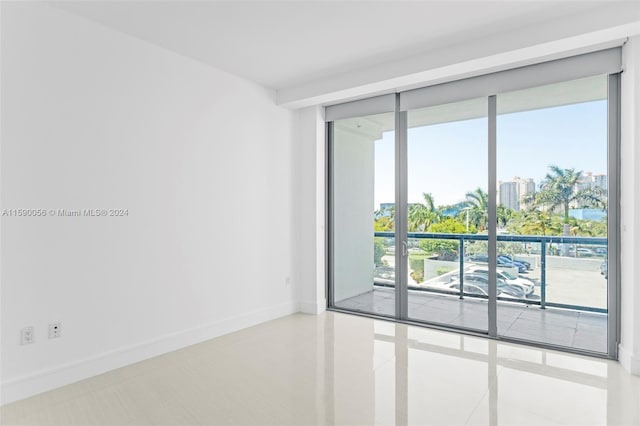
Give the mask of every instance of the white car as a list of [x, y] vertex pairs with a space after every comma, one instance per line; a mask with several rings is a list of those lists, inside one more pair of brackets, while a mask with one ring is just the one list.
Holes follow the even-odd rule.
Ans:
[[[464, 294], [478, 296], [488, 298], [488, 283], [484, 275], [475, 273], [477, 274], [465, 274]], [[499, 280], [497, 291], [497, 296], [503, 299], [516, 299], [521, 300], [527, 298], [521, 287], [507, 284], [503, 280]], [[456, 294], [458, 294], [460, 289], [460, 283], [455, 279], [451, 282], [446, 284], [443, 288]]]
[[[534, 291], [534, 282], [527, 278], [520, 277], [513, 274], [505, 270], [500, 269], [496, 269], [497, 274], [497, 278], [504, 280], [508, 284], [522, 288], [522, 289], [526, 295], [532, 294]], [[474, 266], [469, 266], [465, 269], [465, 273], [473, 273], [488, 274], [488, 269], [486, 266], [476, 265], [472, 265]]]
[[590, 249], [586, 248], [580, 248], [580, 247], [576, 249], [576, 252], [577, 256], [582, 257], [590, 257], [595, 255], [594, 251]]
[[[452, 280], [447, 282], [442, 282], [425, 286], [427, 288], [442, 292], [445, 292], [455, 294], [459, 294], [460, 287], [457, 278], [452, 277]], [[464, 294], [472, 294], [487, 297], [489, 296], [485, 287], [476, 283], [470, 282], [469, 283], [465, 282], [464, 287]]]

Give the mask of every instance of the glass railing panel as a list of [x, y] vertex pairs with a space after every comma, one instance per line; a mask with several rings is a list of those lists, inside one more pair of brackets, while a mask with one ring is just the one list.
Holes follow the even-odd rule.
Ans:
[[[476, 242], [466, 241], [463, 234], [438, 238], [436, 233], [424, 238], [411, 238], [409, 246], [409, 268], [410, 274], [408, 302], [408, 315], [411, 320], [450, 326], [479, 331], [486, 331], [488, 326], [487, 302], [488, 298], [488, 281], [485, 267], [476, 265], [464, 258], [464, 248]], [[469, 270], [475, 266], [477, 271]]]

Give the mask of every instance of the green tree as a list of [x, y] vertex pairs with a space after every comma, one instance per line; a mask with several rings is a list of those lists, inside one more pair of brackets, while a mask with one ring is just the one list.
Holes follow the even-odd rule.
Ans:
[[590, 187], [582, 189], [576, 189], [582, 178], [582, 171], [577, 171], [574, 169], [563, 169], [556, 165], [549, 166], [550, 171], [545, 177], [541, 184], [540, 189], [533, 197], [534, 204], [537, 206], [545, 206], [552, 210], [561, 209], [563, 217], [563, 235], [570, 235], [570, 220], [569, 211], [571, 203], [578, 203], [586, 207], [597, 207], [606, 208], [605, 195], [603, 190], [598, 187]]
[[395, 209], [393, 206], [384, 209], [376, 210], [374, 213], [374, 231], [379, 232], [388, 232], [394, 230], [395, 218]]
[[466, 225], [459, 220], [455, 218], [447, 218], [440, 222], [434, 224], [429, 227], [429, 232], [436, 233], [455, 233], [453, 234], [464, 233], [466, 230]]
[[607, 225], [606, 220], [601, 221], [587, 220], [581, 220], [571, 217], [569, 222], [570, 228], [570, 236], [586, 236], [607, 237]]
[[408, 215], [408, 223], [409, 231], [418, 232], [423, 232], [440, 219], [440, 212], [435, 206], [434, 198], [431, 193], [423, 193], [423, 203], [412, 204], [409, 208]]
[[480, 254], [484, 253], [484, 254], [488, 253], [488, 241], [467, 241], [465, 245], [465, 255]]
[[381, 238], [375, 238], [374, 241], [374, 262], [375, 266], [380, 266], [384, 264], [382, 258], [386, 253], [386, 247], [383, 242]]
[[599, 221], [589, 221], [590, 223], [589, 225], [591, 229], [592, 233], [593, 236], [602, 237], [606, 237], [607, 235], [608, 229], [607, 220], [606, 218]]
[[[420, 244], [421, 248], [427, 253], [433, 255], [437, 255], [439, 260], [454, 260], [458, 253], [459, 245], [458, 240], [439, 239], [423, 239]], [[428, 231], [434, 233], [466, 233], [466, 225], [457, 219], [453, 218], [447, 218], [439, 222], [434, 224], [429, 227]]]
[[515, 215], [515, 211], [501, 204], [497, 206], [496, 214], [497, 216], [497, 222], [498, 226], [505, 227], [509, 224], [509, 222], [513, 219]]
[[473, 191], [465, 193], [467, 207], [470, 209], [469, 212], [470, 222], [480, 231], [487, 229], [488, 219], [488, 194], [480, 188], [478, 188]]
[[535, 209], [527, 210], [523, 215], [523, 220], [518, 233], [526, 235], [558, 235], [562, 230], [562, 224], [559, 217], [548, 212]]
[[374, 221], [374, 231], [379, 232], [389, 232], [394, 230], [394, 222], [392, 218], [382, 216], [384, 217], [375, 218]]

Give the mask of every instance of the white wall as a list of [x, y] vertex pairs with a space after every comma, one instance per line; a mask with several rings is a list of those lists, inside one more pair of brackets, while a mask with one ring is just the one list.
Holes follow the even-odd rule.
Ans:
[[318, 313], [324, 311], [327, 304], [324, 285], [326, 281], [325, 244], [325, 229], [326, 213], [324, 208], [325, 202], [326, 179], [324, 174], [325, 166], [325, 135], [324, 108], [317, 106], [296, 111], [296, 142], [294, 146], [295, 204], [294, 227], [296, 235], [294, 273], [300, 310], [307, 313]]
[[621, 342], [619, 348], [619, 358], [624, 367], [636, 375], [640, 375], [640, 194], [640, 124], [638, 120], [640, 113], [640, 36], [631, 37], [623, 49], [623, 63], [621, 105], [621, 296]]
[[381, 129], [368, 125], [366, 120], [351, 119], [337, 121], [334, 128], [333, 161], [333, 189], [334, 265], [334, 301], [336, 302], [371, 291], [373, 287], [374, 265], [374, 231], [373, 227], [374, 195], [375, 140], [381, 138]]
[[[129, 217], [52, 217], [32, 218], [2, 217], [2, 399], [3, 403], [297, 310], [292, 281], [292, 178], [293, 112], [274, 106], [275, 93], [247, 81], [42, 4], [2, 2], [2, 209], [72, 209], [115, 208], [128, 209]], [[26, 326], [35, 326], [35, 344], [19, 346], [19, 330]], [[46, 335], [49, 322], [62, 322], [62, 339], [48, 340]]]

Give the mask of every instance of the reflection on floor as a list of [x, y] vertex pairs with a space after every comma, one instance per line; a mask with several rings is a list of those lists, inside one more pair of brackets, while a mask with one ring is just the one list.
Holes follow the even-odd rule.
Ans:
[[640, 377], [631, 376], [615, 361], [564, 353], [454, 333], [326, 311], [318, 315], [296, 314], [255, 326], [110, 372], [24, 400], [3, 406], [0, 415], [2, 425], [399, 425], [640, 425]]
[[[607, 316], [603, 314], [551, 308], [542, 309], [538, 306], [499, 301], [497, 322], [499, 335], [517, 339], [544, 343], [603, 353], [607, 353]], [[431, 293], [409, 291], [408, 311], [409, 319], [483, 331], [488, 329], [487, 301], [482, 299], [466, 298], [462, 300], [456, 296]], [[351, 310], [393, 316], [395, 311], [395, 300], [393, 289], [383, 288], [376, 288], [372, 291], [336, 303], [336, 307]]]

